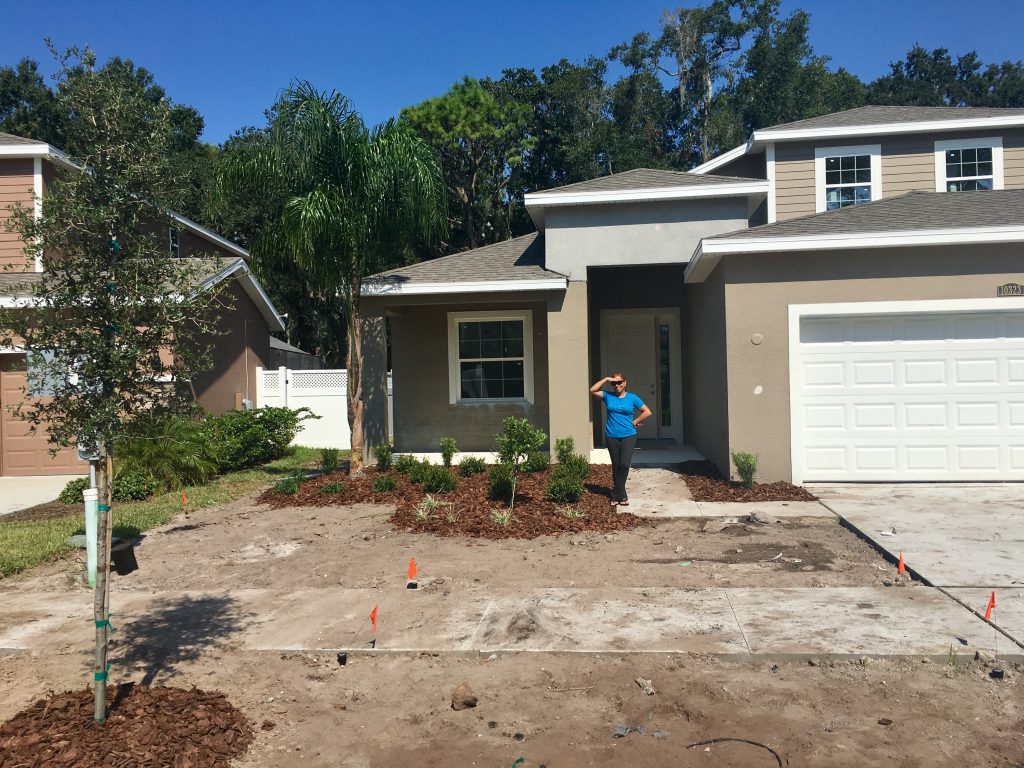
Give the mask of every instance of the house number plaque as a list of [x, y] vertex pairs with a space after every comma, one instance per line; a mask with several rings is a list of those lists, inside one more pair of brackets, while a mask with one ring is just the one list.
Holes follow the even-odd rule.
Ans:
[[997, 297], [1014, 296], [1024, 296], [1024, 285], [1016, 283], [1008, 283], [1003, 285], [997, 286]]

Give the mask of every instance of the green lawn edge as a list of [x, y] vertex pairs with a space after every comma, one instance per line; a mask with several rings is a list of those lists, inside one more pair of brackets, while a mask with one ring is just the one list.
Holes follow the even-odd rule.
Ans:
[[[69, 537], [83, 531], [84, 512], [65, 517], [45, 520], [0, 522], [0, 578], [12, 576], [62, 555], [70, 549], [66, 542]], [[287, 456], [259, 467], [225, 474], [202, 486], [188, 486], [184, 488], [190, 511], [230, 502], [267, 486], [288, 473], [315, 465], [319, 459], [319, 450], [294, 446]], [[173, 491], [142, 501], [113, 504], [113, 536], [133, 539], [144, 531], [168, 522], [182, 512], [181, 491]]]

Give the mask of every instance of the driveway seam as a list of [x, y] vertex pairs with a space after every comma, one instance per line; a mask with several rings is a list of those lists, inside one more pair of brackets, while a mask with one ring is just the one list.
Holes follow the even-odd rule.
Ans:
[[749, 654], [753, 655], [753, 653], [741, 624], [736, 614], [735, 609], [731, 601], [728, 590], [722, 590], [725, 595], [738, 629]]

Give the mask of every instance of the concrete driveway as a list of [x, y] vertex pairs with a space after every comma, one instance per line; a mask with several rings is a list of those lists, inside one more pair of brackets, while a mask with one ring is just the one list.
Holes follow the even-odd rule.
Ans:
[[64, 487], [74, 476], [53, 476], [0, 477], [0, 515], [4, 515], [46, 502], [53, 501]]
[[997, 594], [993, 623], [1024, 645], [1024, 483], [994, 483], [990, 484], [852, 484], [812, 486], [812, 490], [826, 506], [896, 559], [902, 551], [907, 567], [978, 614], [984, 614], [992, 590]]

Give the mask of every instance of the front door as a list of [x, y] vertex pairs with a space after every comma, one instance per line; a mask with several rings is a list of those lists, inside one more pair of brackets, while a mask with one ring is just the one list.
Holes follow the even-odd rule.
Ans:
[[638, 395], [654, 414], [637, 430], [640, 439], [673, 439], [682, 443], [680, 368], [680, 352], [677, 310], [606, 310], [601, 313], [602, 376], [621, 370], [628, 380], [628, 389]]

